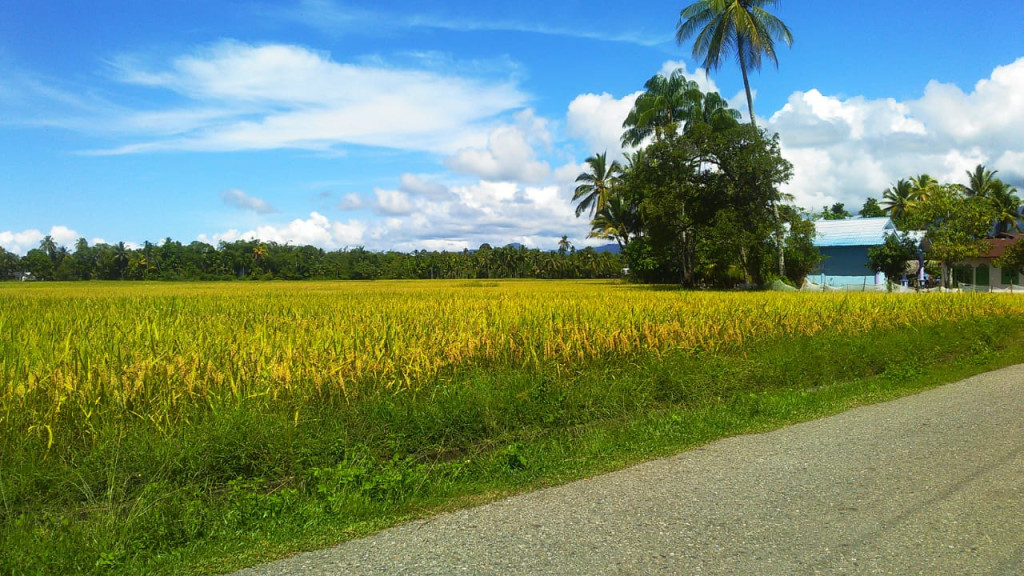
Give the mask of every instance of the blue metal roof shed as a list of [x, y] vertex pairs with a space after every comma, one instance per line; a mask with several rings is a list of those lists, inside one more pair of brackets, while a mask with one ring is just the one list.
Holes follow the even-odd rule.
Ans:
[[884, 277], [873, 273], [868, 267], [867, 251], [869, 247], [884, 244], [886, 234], [899, 232], [889, 217], [880, 218], [857, 218], [841, 220], [815, 220], [816, 238], [814, 243], [824, 258], [817, 273], [821, 275], [821, 282], [835, 286], [843, 286], [853, 284], [876, 284], [884, 282]]
[[886, 234], [899, 232], [888, 216], [879, 218], [857, 218], [841, 220], [823, 220], [815, 221], [816, 235], [815, 245], [819, 247], [876, 246], [884, 243]]

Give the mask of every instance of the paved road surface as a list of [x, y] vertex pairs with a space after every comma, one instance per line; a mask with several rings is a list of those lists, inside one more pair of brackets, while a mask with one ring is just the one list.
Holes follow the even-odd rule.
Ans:
[[239, 573], [248, 576], [271, 574], [390, 575], [394, 574], [581, 575], [665, 574], [782, 575], [819, 574], [1024, 575], [1024, 366], [1017, 366], [881, 405], [863, 407], [836, 416], [767, 433], [727, 439], [690, 452], [613, 473], [410, 524], [326, 550], [309, 553]]

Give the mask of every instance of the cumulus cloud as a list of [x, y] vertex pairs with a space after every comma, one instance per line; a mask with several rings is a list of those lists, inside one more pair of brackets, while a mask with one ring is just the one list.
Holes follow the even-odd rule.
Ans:
[[81, 235], [77, 232], [65, 226], [58, 225], [52, 227], [47, 234], [36, 229], [32, 229], [21, 231], [0, 231], [0, 246], [10, 252], [21, 255], [26, 254], [29, 250], [40, 247], [41, 241], [49, 234], [57, 246], [63, 246], [71, 250]]
[[374, 191], [377, 201], [376, 207], [379, 213], [387, 215], [403, 215], [412, 212], [414, 209], [413, 203], [405, 193], [397, 190], [387, 190], [378, 188]]
[[498, 116], [521, 108], [528, 97], [509, 79], [488, 80], [417, 69], [337, 62], [328, 54], [293, 45], [278, 44], [256, 45], [226, 41], [174, 59], [168, 66], [147, 67], [136, 58], [124, 57], [111, 61], [117, 79], [127, 84], [176, 93], [186, 102], [178, 107], [130, 112], [117, 124], [120, 130], [138, 135], [143, 140], [102, 153], [130, 153], [163, 150], [225, 151], [288, 148], [323, 150], [342, 145], [361, 145], [446, 153], [486, 143], [487, 127]]
[[276, 212], [276, 209], [264, 200], [250, 196], [241, 190], [237, 189], [230, 189], [222, 192], [221, 197], [224, 202], [231, 206], [260, 214], [268, 214]]
[[331, 250], [362, 244], [367, 227], [361, 221], [351, 220], [346, 223], [332, 221], [325, 216], [313, 211], [307, 219], [296, 219], [284, 225], [267, 225], [243, 232], [234, 229], [210, 235], [202, 234], [197, 237], [200, 241], [216, 244], [221, 241], [228, 242], [257, 239], [268, 242], [297, 245], [312, 245]]
[[767, 122], [768, 129], [780, 134], [784, 156], [795, 164], [794, 180], [783, 190], [795, 196], [797, 204], [812, 209], [819, 209], [834, 202], [842, 202], [856, 211], [868, 196], [880, 197], [883, 191], [898, 179], [927, 172], [942, 181], [966, 182], [965, 172], [980, 164], [999, 171], [999, 176], [1017, 186], [1024, 177], [1024, 142], [1019, 136], [1024, 132], [1024, 62], [1023, 58], [1008, 65], [997, 67], [988, 78], [979, 81], [971, 92], [965, 92], [956, 86], [933, 81], [923, 88], [922, 98], [898, 102], [894, 99], [841, 98], [823, 94], [817, 90], [793, 93], [783, 108], [772, 115]]
[[567, 131], [570, 136], [583, 140], [593, 154], [607, 151], [610, 157], [621, 160], [623, 158], [621, 140], [623, 130], [622, 125], [631, 110], [636, 99], [641, 93], [639, 91], [618, 99], [608, 93], [596, 94], [584, 94], [576, 97], [569, 105], [567, 116]]
[[493, 130], [490, 134], [486, 148], [464, 149], [446, 160], [446, 165], [453, 170], [474, 175], [486, 180], [499, 181], [519, 181], [535, 184], [543, 181], [550, 174], [550, 166], [545, 162], [538, 160], [534, 145], [551, 146], [551, 136], [547, 129], [547, 121], [534, 115], [531, 109], [517, 115], [517, 124], [501, 126]]
[[573, 238], [583, 238], [589, 229], [586, 222], [576, 219], [570, 200], [571, 195], [560, 185], [526, 186], [512, 182], [481, 181], [475, 184], [451, 187], [451, 199], [442, 201], [422, 201], [415, 212], [393, 218], [375, 230], [375, 243], [404, 250], [423, 248], [456, 250], [476, 247], [485, 242], [496, 246], [516, 242], [529, 247], [553, 248], [563, 233]]
[[378, 250], [394, 249], [408, 251], [418, 249], [451, 250], [473, 249], [485, 242], [498, 246], [516, 242], [529, 247], [553, 249], [562, 235], [567, 235], [580, 246], [589, 229], [587, 221], [576, 218], [567, 185], [559, 183], [535, 186], [505, 181], [481, 181], [472, 184], [449, 186], [429, 183], [408, 174], [399, 190], [374, 189], [373, 209], [380, 218], [353, 219], [342, 223], [315, 212], [307, 219], [298, 219], [283, 225], [267, 225], [248, 231], [233, 230], [199, 237], [201, 241], [212, 242], [251, 239], [297, 244], [312, 244], [329, 250], [359, 245]]

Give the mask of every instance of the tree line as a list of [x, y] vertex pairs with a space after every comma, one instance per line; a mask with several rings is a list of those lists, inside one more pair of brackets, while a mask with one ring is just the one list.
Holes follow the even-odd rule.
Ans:
[[157, 244], [148, 242], [135, 249], [122, 243], [89, 245], [84, 238], [79, 239], [71, 251], [48, 236], [22, 257], [0, 248], [0, 279], [75, 280], [231, 280], [235, 279], [288, 280], [326, 279], [338, 280], [414, 279], [536, 278], [545, 279], [583, 279], [614, 278], [622, 275], [623, 261], [619, 254], [587, 248], [576, 250], [564, 236], [557, 251], [545, 251], [517, 246], [493, 247], [484, 243], [477, 250], [457, 252], [420, 250], [407, 253], [394, 251], [376, 252], [359, 247], [329, 252], [311, 245], [298, 246], [253, 240], [221, 242], [217, 246], [197, 241], [186, 244], [168, 238]]
[[[899, 180], [883, 192], [882, 202], [869, 197], [862, 212], [871, 211], [870, 216], [889, 216], [902, 234], [888, 236], [885, 244], [869, 251], [872, 268], [894, 278], [904, 273], [906, 261], [917, 259], [919, 250], [925, 259], [937, 263], [939, 273], [948, 287], [953, 280], [952, 270], [959, 262], [985, 254], [989, 247], [984, 240], [1005, 234], [1021, 232], [1021, 213], [1024, 204], [1013, 186], [996, 177], [996, 173], [979, 164], [974, 170], [966, 172], [967, 184], [941, 183], [927, 173]], [[1019, 273], [1024, 266], [1024, 243], [1018, 242], [994, 265]], [[919, 243], [905, 232], [915, 230], [925, 231], [924, 239]]]

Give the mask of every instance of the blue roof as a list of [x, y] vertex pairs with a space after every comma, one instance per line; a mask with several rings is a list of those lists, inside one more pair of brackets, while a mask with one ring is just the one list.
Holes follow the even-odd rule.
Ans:
[[816, 230], [815, 247], [862, 246], [875, 246], [884, 244], [886, 233], [899, 233], [889, 217], [881, 217], [879, 218], [858, 218], [839, 220], [818, 220], [814, 222]]

